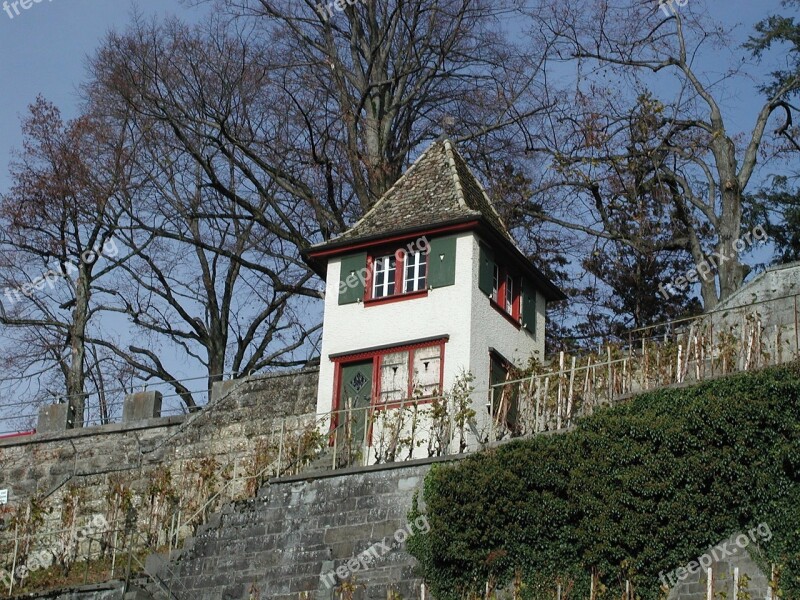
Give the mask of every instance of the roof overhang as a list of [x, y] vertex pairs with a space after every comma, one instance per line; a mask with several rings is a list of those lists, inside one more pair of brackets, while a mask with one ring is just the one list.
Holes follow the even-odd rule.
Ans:
[[543, 273], [530, 261], [510, 239], [498, 232], [494, 226], [481, 216], [471, 216], [456, 219], [433, 226], [429, 225], [398, 230], [390, 236], [383, 234], [363, 237], [352, 240], [335, 240], [306, 249], [301, 252], [302, 259], [325, 281], [327, 274], [327, 264], [330, 259], [357, 251], [367, 251], [390, 243], [403, 241], [413, 236], [431, 236], [464, 231], [476, 231], [495, 248], [502, 248], [513, 262], [515, 267], [531, 279], [549, 303], [564, 300], [568, 297]]
[[456, 219], [433, 226], [427, 225], [398, 230], [390, 236], [383, 234], [362, 237], [355, 239], [333, 240], [301, 251], [301, 257], [324, 281], [327, 275], [326, 270], [328, 261], [332, 258], [358, 251], [368, 250], [395, 242], [400, 242], [414, 236], [429, 236], [473, 230], [479, 226], [481, 220], [473, 216]]

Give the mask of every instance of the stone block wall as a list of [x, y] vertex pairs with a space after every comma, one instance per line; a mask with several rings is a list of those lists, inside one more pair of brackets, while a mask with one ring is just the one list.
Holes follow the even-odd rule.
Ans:
[[[45, 432], [30, 436], [0, 440], [0, 490], [8, 489], [8, 504], [0, 507], [0, 568], [11, 570], [7, 560], [16, 528], [31, 531], [34, 547], [54, 547], [60, 535], [47, 533], [68, 529], [78, 529], [96, 515], [101, 515], [114, 526], [120, 526], [133, 507], [138, 530], [148, 537], [150, 545], [164, 544], [177, 517], [182, 524], [209, 499], [216, 499], [207, 512], [242, 494], [248, 483], [247, 475], [275, 458], [269, 454], [280, 431], [298, 424], [297, 416], [314, 413], [318, 372], [311, 370], [281, 375], [253, 376], [224, 384], [224, 388], [205, 409], [188, 415], [142, 420], [87, 428]], [[176, 534], [183, 538], [191, 532], [192, 522]]]
[[[705, 564], [710, 563], [712, 578], [712, 593], [714, 598], [734, 598], [733, 590], [735, 570], [738, 568], [739, 581], [738, 598], [749, 598], [753, 600], [764, 600], [772, 598], [769, 580], [751, 554], [758, 557], [756, 545], [740, 545], [736, 543], [737, 536], [733, 536], [728, 540], [707, 551]], [[698, 564], [699, 559], [693, 564], [687, 565], [678, 574], [682, 579], [669, 591], [668, 600], [708, 600], [708, 569]], [[673, 577], [673, 581], [677, 581], [677, 577]]]
[[[169, 585], [177, 597], [195, 600], [243, 599], [334, 600], [338, 587], [354, 584], [354, 600], [386, 600], [390, 591], [398, 592], [406, 600], [420, 598], [422, 581], [414, 572], [415, 561], [405, 550], [406, 537], [426, 530], [427, 520], [409, 523], [408, 516], [415, 493], [421, 491], [424, 478], [433, 464], [443, 459], [428, 459], [377, 467], [338, 471], [313, 478], [298, 477], [272, 481], [260, 498], [237, 503], [227, 508], [190, 540], [177, 561], [163, 564], [156, 574]], [[166, 597], [154, 588], [150, 590], [156, 598]]]

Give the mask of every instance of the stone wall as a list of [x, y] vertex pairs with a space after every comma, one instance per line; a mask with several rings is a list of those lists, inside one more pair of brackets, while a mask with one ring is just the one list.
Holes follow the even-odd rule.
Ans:
[[[421, 490], [424, 478], [432, 464], [443, 459], [428, 459], [349, 471], [343, 470], [309, 479], [300, 477], [272, 481], [261, 498], [237, 503], [219, 514], [190, 541], [174, 563], [150, 561], [151, 569], [172, 589], [176, 598], [197, 600], [242, 599], [333, 600], [338, 587], [352, 583], [355, 587], [354, 600], [386, 600], [391, 589], [407, 600], [420, 598], [421, 579], [414, 572], [415, 561], [405, 550], [405, 537], [426, 530], [427, 520], [409, 523], [408, 516], [415, 493]], [[151, 586], [155, 598], [167, 597]]]
[[[258, 376], [218, 384], [207, 407], [190, 415], [137, 421], [0, 440], [0, 490], [8, 489], [8, 504], [0, 507], [0, 567], [10, 571], [9, 553], [13, 547], [14, 529], [29, 530], [32, 546], [50, 548], [61, 536], [54, 531], [80, 528], [95, 515], [102, 515], [116, 528], [132, 512], [139, 530], [153, 547], [168, 543], [177, 518], [183, 524], [210, 499], [209, 513], [231, 498], [241, 497], [249, 486], [254, 491], [258, 486], [249, 477], [260, 468], [275, 462], [281, 429], [286, 446], [295, 447], [296, 428], [304, 422], [296, 416], [314, 413], [318, 374], [313, 370], [282, 375]], [[182, 538], [192, 532], [192, 521], [174, 536]], [[289, 448], [281, 448], [285, 465], [291, 453]]]
[[782, 364], [800, 355], [800, 270], [800, 263], [790, 263], [769, 268], [758, 275], [719, 305], [708, 320], [715, 330], [729, 330], [732, 335], [744, 341], [755, 335], [759, 343], [754, 344], [753, 353], [762, 355], [757, 364]]
[[[734, 535], [729, 539], [706, 551], [704, 563], [710, 565], [712, 576], [712, 593], [714, 598], [735, 598], [733, 591], [735, 570], [738, 568], [739, 583], [738, 598], [749, 598], [753, 600], [764, 600], [772, 597], [768, 578], [751, 555], [751, 550], [757, 558], [758, 552], [754, 544], [738, 545], [735, 539], [739, 536]], [[684, 567], [672, 576], [672, 581], [679, 581], [670, 591], [668, 600], [706, 600], [708, 596], [708, 568], [699, 565], [700, 559]]]

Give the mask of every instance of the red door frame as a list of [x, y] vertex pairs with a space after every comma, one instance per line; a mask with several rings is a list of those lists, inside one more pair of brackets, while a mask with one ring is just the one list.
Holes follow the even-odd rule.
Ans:
[[[399, 352], [409, 351], [409, 380], [408, 397], [410, 398], [413, 392], [412, 387], [413, 364], [414, 352], [417, 349], [440, 346], [440, 361], [439, 388], [443, 387], [445, 356], [445, 346], [450, 337], [444, 336], [439, 339], [385, 348], [378, 350], [349, 354], [331, 359], [334, 364], [334, 393], [332, 407], [332, 412], [335, 413], [331, 420], [331, 432], [338, 426], [338, 412], [341, 408], [341, 380], [342, 368], [349, 364], [372, 360], [373, 368], [371, 399], [370, 406], [375, 410], [387, 410], [400, 407], [400, 402], [381, 405], [377, 401], [380, 395], [380, 369], [384, 355]], [[427, 403], [432, 402], [433, 398], [423, 399], [418, 403]], [[370, 425], [369, 442], [371, 446], [372, 439], [372, 429]], [[439, 394], [443, 394], [443, 390], [439, 389]]]

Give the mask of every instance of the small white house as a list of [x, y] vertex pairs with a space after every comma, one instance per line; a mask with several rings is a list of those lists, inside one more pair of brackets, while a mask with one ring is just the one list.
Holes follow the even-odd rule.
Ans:
[[[563, 293], [519, 250], [482, 187], [449, 140], [440, 140], [431, 145], [380, 200], [348, 231], [334, 240], [312, 247], [304, 258], [327, 283], [325, 299], [317, 411], [322, 415], [352, 407], [366, 413], [396, 410], [414, 400], [415, 406], [426, 403], [448, 391], [463, 372], [473, 374], [473, 403], [479, 424], [489, 422], [488, 393], [490, 383], [502, 381], [510, 365], [524, 366], [532, 355], [543, 359], [546, 302], [565, 299]], [[360, 426], [368, 447], [376, 433]]]

